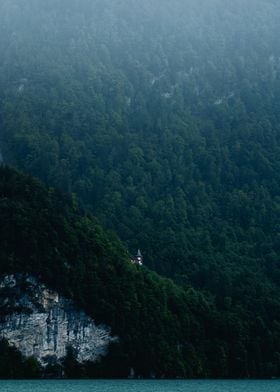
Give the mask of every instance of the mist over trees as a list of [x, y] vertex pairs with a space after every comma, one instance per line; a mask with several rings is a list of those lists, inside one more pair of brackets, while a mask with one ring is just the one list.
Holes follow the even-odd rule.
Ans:
[[[216, 345], [217, 356], [224, 359], [224, 375], [240, 375], [235, 369], [245, 369], [243, 375], [279, 375], [279, 320], [280, 300], [279, 296], [280, 174], [280, 54], [279, 31], [280, 5], [275, 0], [223, 0], [173, 0], [138, 1], [134, 0], [1, 0], [0, 12], [0, 147], [5, 161], [66, 192], [72, 192], [97, 217], [104, 227], [115, 232], [133, 253], [140, 247], [144, 255], [146, 265], [161, 274], [172, 278], [185, 289], [202, 290], [227, 326]], [[230, 347], [237, 342], [235, 353]], [[222, 375], [217, 369], [210, 374]]]

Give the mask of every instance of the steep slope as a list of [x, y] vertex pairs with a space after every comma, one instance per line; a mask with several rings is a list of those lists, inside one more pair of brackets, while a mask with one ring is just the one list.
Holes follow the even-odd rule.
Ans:
[[[104, 307], [99, 305], [96, 318], [124, 331], [127, 320], [140, 335], [126, 336], [126, 346], [120, 352], [130, 353], [125, 368], [137, 366], [138, 372], [148, 374], [155, 365], [156, 371], [168, 374], [174, 363], [187, 374], [233, 375], [276, 375], [279, 370], [279, 244], [280, 184], [279, 73], [280, 67], [279, 28], [280, 6], [276, 1], [183, 0], [169, 1], [102, 0], [2, 0], [0, 7], [0, 55], [4, 60], [0, 65], [0, 150], [5, 160], [57, 187], [75, 193], [106, 227], [114, 230], [128, 246], [131, 253], [141, 246], [147, 266], [174, 279], [183, 286], [206, 291], [206, 306], [191, 306], [187, 296], [169, 282], [164, 290], [180, 291], [180, 309], [190, 306], [195, 316], [198, 328], [189, 328], [183, 312], [178, 317], [178, 331], [198, 331], [183, 355], [198, 360], [178, 360], [171, 330], [163, 330], [158, 341], [156, 332], [165, 322], [160, 315], [153, 318], [153, 337], [142, 335], [139, 310], [130, 281], [136, 270], [105, 290], [100, 283], [95, 299], [106, 297]], [[51, 235], [52, 255], [48, 253], [49, 240], [35, 223], [34, 234], [41, 233], [36, 257], [30, 253], [30, 260], [47, 282], [57, 287], [62, 275], [69, 279], [67, 268], [60, 263], [55, 249], [59, 249], [55, 235]], [[60, 252], [67, 263], [77, 254], [87, 254], [88, 250], [69, 240]], [[106, 260], [107, 269], [101, 269], [98, 282], [111, 282], [110, 268], [118, 274], [126, 263], [117, 266]], [[143, 269], [137, 290], [139, 297], [147, 284], [153, 287], [155, 278]], [[144, 299], [150, 315], [155, 307], [154, 298], [161, 298], [161, 285]], [[116, 260], [127, 259], [127, 253], [109, 240], [104, 248], [114, 248]], [[67, 295], [72, 296], [77, 279], [84, 274], [83, 262], [78, 277], [71, 276]], [[127, 319], [120, 316], [115, 298], [115, 291]], [[28, 252], [29, 234], [21, 241], [24, 252]], [[162, 352], [166, 336], [173, 341]], [[75, 296], [84, 299], [83, 285]], [[128, 306], [137, 316], [132, 320], [128, 315]], [[170, 356], [170, 361], [154, 365], [160, 359]], [[10, 252], [15, 252], [15, 244], [10, 243]], [[90, 257], [99, 255], [97, 248]], [[129, 297], [130, 305], [123, 304]]]
[[240, 265], [279, 281], [278, 240], [280, 165], [279, 114], [280, 50], [278, 41], [280, 8], [275, 1], [215, 1], [208, 4], [204, 1], [178, 0], [170, 4], [166, 1], [86, 1], [50, 1], [15, 0], [1, 2], [1, 80], [1, 149], [5, 159], [61, 189], [75, 192], [107, 228], [113, 229], [128, 245], [131, 252], [141, 246], [148, 265], [159, 272], [177, 279], [182, 282], [230, 296], [239, 279]]
[[[46, 284], [49, 290], [55, 290], [93, 318], [96, 324], [105, 324], [112, 329], [112, 335], [119, 338], [118, 342], [113, 343], [108, 355], [100, 361], [79, 365], [71, 353], [65, 360], [66, 374], [70, 376], [125, 377], [132, 374], [149, 377], [179, 377], [222, 377], [279, 376], [280, 332], [278, 318], [280, 307], [279, 290], [268, 281], [257, 279], [251, 282], [252, 276], [248, 273], [247, 280], [249, 284], [246, 289], [243, 306], [234, 303], [229, 297], [224, 299], [222, 310], [217, 310], [213, 297], [191, 289], [183, 290], [169, 280], [161, 278], [145, 268], [133, 265], [126, 250], [115, 237], [104, 232], [91, 216], [82, 212], [73, 198], [67, 195], [62, 195], [27, 176], [6, 167], [0, 167], [0, 270], [1, 282], [13, 282], [0, 289], [0, 330], [6, 332], [2, 335], [8, 339], [19, 331], [12, 330], [8, 320], [17, 320], [26, 307], [27, 316], [22, 316], [23, 322], [27, 322], [25, 330], [30, 335], [30, 321], [39, 317], [44, 319], [45, 310], [41, 306], [42, 314], [36, 316], [33, 311], [40, 308], [40, 292], [44, 292], [42, 284]], [[0, 363], [7, 361], [7, 351], [0, 352]], [[67, 334], [61, 334], [60, 347], [66, 344]], [[31, 369], [27, 375], [38, 370], [31, 360]], [[35, 348], [25, 347], [23, 353], [30, 353]], [[63, 301], [58, 306], [57, 311], [63, 312]], [[56, 321], [50, 317], [50, 331]], [[10, 373], [6, 370], [0, 376], [8, 377]], [[78, 337], [76, 342], [71, 343], [75, 349], [79, 343]], [[29, 336], [22, 336], [22, 342], [26, 341]], [[70, 320], [66, 310], [64, 318]], [[17, 279], [21, 282], [12, 287]], [[47, 369], [53, 375], [55, 370]], [[9, 353], [14, 359], [14, 351]], [[20, 277], [11, 279], [11, 275]], [[252, 299], [252, 289], [255, 295]]]
[[[203, 344], [199, 342], [202, 336], [211, 344], [210, 337], [211, 333], [207, 332], [200, 318], [206, 319], [211, 316], [211, 302], [193, 290], [187, 293], [177, 287], [170, 281], [161, 278], [145, 269], [132, 265], [128, 254], [117, 239], [104, 233], [92, 217], [81, 212], [71, 197], [57, 194], [54, 190], [46, 188], [36, 181], [9, 168], [0, 167], [0, 273], [3, 278], [1, 282], [18, 280], [8, 276], [22, 273], [35, 277], [70, 300], [87, 313], [98, 323], [104, 323], [112, 328], [112, 334], [119, 337], [119, 341], [113, 345], [109, 354], [101, 363], [87, 364], [80, 368], [76, 365], [75, 375], [89, 374], [93, 376], [128, 376], [132, 368], [136, 375], [149, 376], [166, 376], [207, 375], [210, 371]], [[37, 316], [34, 312], [40, 306], [38, 296], [43, 289], [29, 277], [28, 279], [20, 279], [15, 289], [7, 287], [1, 288], [1, 335], [15, 344], [12, 333], [21, 333], [10, 328], [26, 307], [27, 315], [22, 317], [22, 323], [28, 323], [22, 332], [22, 345], [30, 336], [30, 323], [34, 318], [43, 317], [45, 313]], [[24, 347], [23, 353], [31, 353], [34, 347]], [[66, 344], [61, 336], [60, 345]], [[73, 342], [73, 349], [79, 341]], [[33, 285], [30, 289], [30, 278]], [[32, 318], [28, 318], [31, 312]]]

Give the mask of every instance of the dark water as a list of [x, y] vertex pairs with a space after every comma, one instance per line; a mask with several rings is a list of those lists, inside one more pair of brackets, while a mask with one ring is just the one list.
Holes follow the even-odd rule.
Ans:
[[137, 381], [128, 380], [126, 381], [77, 381], [47, 381], [0, 381], [0, 392], [88, 392], [280, 392], [280, 380], [266, 381], [190, 381]]

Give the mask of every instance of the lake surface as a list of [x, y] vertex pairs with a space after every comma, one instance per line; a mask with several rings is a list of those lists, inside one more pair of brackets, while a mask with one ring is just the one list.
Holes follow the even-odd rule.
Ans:
[[264, 381], [205, 381], [194, 381], [190, 380], [186, 381], [165, 381], [167, 380], [157, 381], [128, 380], [122, 381], [118, 380], [114, 381], [93, 380], [79, 381], [64, 380], [54, 381], [43, 380], [41, 381], [0, 381], [0, 392], [280, 392], [280, 380]]

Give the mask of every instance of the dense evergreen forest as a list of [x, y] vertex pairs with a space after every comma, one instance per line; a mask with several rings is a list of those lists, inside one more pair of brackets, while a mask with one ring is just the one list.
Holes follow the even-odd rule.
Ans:
[[[130, 358], [135, 347], [146, 348], [136, 360], [139, 374], [160, 374], [196, 376], [280, 376], [280, 300], [279, 296], [280, 272], [280, 124], [280, 5], [274, 0], [212, 0], [141, 0], [2, 0], [0, 6], [0, 139], [1, 159], [39, 178], [48, 184], [79, 199], [84, 209], [91, 212], [105, 228], [114, 231], [124, 243], [123, 248], [117, 240], [107, 239], [105, 248], [119, 257], [108, 258], [108, 268], [115, 270], [113, 280], [124, 297], [130, 297], [138, 283], [127, 283], [127, 273], [152, 288], [145, 287], [145, 304], [160, 303], [165, 290], [176, 293], [176, 300], [169, 317], [158, 308], [157, 327], [165, 329], [156, 340], [156, 333], [144, 334], [151, 320], [149, 310], [143, 331], [139, 331], [139, 315], [133, 305], [130, 309], [134, 317], [125, 348], [118, 349]], [[140, 272], [126, 265], [126, 247], [131, 253], [141, 247], [146, 266], [174, 280], [178, 287], [144, 269]], [[108, 318], [109, 300], [103, 291], [104, 306], [98, 305], [100, 312], [94, 315], [110, 322], [120, 335], [124, 333], [123, 320]], [[42, 246], [41, 256], [29, 264], [41, 274], [54, 285], [48, 264], [37, 261], [50, 251]], [[179, 342], [188, 341], [188, 348], [176, 351], [170, 329], [175, 311]], [[89, 268], [83, 250], [79, 248], [82, 268]], [[4, 270], [8, 252], [0, 255]], [[84, 294], [74, 294], [84, 302]], [[148, 366], [141, 370], [140, 362]]]
[[[38, 277], [50, 286], [74, 301], [99, 323], [106, 323], [119, 338], [118, 343], [113, 343], [109, 354], [101, 363], [78, 365], [72, 357], [65, 359], [66, 376], [119, 377], [127, 377], [133, 367], [136, 376], [154, 377], [197, 376], [247, 376], [248, 371], [256, 373], [256, 368], [248, 370], [246, 366], [247, 346], [253, 343], [249, 325], [229, 308], [221, 314], [217, 309], [211, 296], [204, 295], [192, 288], [185, 290], [177, 286], [170, 280], [160, 277], [147, 269], [131, 264], [129, 255], [116, 237], [104, 232], [92, 216], [79, 208], [77, 201], [68, 195], [63, 195], [52, 189], [48, 189], [33, 179], [4, 166], [0, 170], [0, 261], [0, 274], [24, 272]], [[26, 361], [4, 343], [0, 343], [0, 377], [27, 377], [40, 375], [40, 366], [31, 359]], [[278, 370], [276, 362], [270, 365], [262, 362], [262, 376]], [[273, 335], [265, 344], [271, 344], [274, 352], [277, 347], [277, 335]], [[0, 316], [12, 310], [4, 307], [0, 311]], [[47, 368], [44, 373], [55, 372], [55, 369]], [[261, 339], [265, 338], [262, 330]]]
[[[252, 300], [252, 292], [257, 284], [264, 297], [256, 296], [250, 310], [244, 300], [244, 305], [232, 306], [230, 298], [226, 298], [222, 311], [218, 309], [212, 295], [200, 292], [192, 288], [184, 289], [146, 269], [131, 264], [129, 254], [116, 237], [103, 231], [90, 214], [81, 210], [75, 198], [45, 187], [35, 180], [6, 167], [0, 167], [0, 174], [0, 274], [23, 272], [36, 276], [65, 296], [72, 299], [99, 323], [106, 323], [119, 338], [118, 343], [113, 343], [108, 356], [99, 363], [79, 365], [71, 355], [64, 360], [65, 374], [70, 377], [128, 377], [132, 367], [138, 377], [268, 377], [279, 375], [280, 329], [278, 318], [280, 305], [279, 290], [267, 281], [254, 283], [244, 288], [248, 291], [247, 298]], [[4, 342], [0, 342], [0, 377], [34, 377], [42, 375], [51, 376], [61, 374], [59, 369], [49, 367], [43, 371], [33, 359], [24, 359]], [[0, 316], [10, 309], [0, 308]]]

